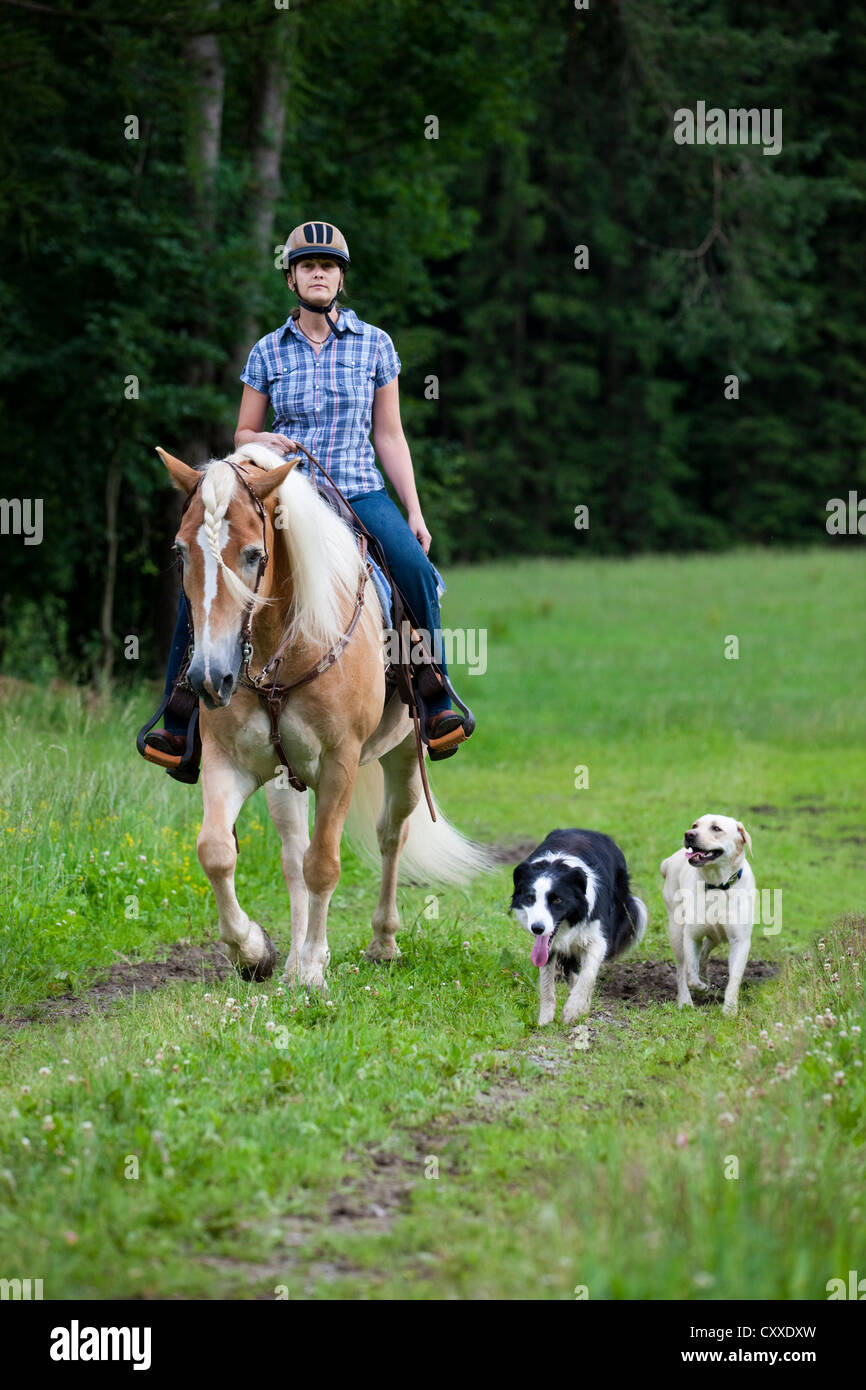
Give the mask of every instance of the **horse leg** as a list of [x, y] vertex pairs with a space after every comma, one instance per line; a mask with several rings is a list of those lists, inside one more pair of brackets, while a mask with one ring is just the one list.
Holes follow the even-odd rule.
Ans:
[[372, 918], [373, 938], [365, 954], [369, 960], [389, 961], [399, 953], [394, 939], [400, 924], [396, 896], [399, 858], [408, 834], [408, 820], [419, 800], [422, 791], [414, 735], [410, 736], [380, 759], [384, 774], [384, 803], [377, 825], [378, 842], [382, 858], [382, 870], [379, 899]]
[[281, 839], [281, 866], [290, 898], [291, 926], [291, 946], [285, 969], [286, 977], [297, 976], [299, 955], [307, 933], [308, 913], [308, 897], [303, 868], [304, 855], [310, 844], [308, 821], [309, 793], [278, 785], [273, 781], [266, 784], [265, 791], [270, 813]]
[[360, 748], [358, 743], [349, 751], [344, 746], [324, 757], [317, 787], [313, 835], [303, 861], [304, 878], [309, 895], [309, 917], [306, 937], [299, 954], [296, 977], [300, 984], [326, 992], [324, 974], [330, 955], [327, 939], [327, 918], [329, 903], [340, 877], [340, 843], [357, 773]]
[[234, 882], [237, 851], [233, 832], [235, 821], [243, 804], [257, 787], [257, 781], [252, 774], [238, 767], [216, 743], [206, 740], [203, 747], [202, 770], [203, 822], [197, 841], [197, 851], [200, 862], [211, 884], [218, 907], [220, 939], [228, 944], [231, 959], [241, 976], [249, 980], [265, 979], [272, 973], [276, 962], [276, 951], [266, 932], [243, 911], [236, 896]]

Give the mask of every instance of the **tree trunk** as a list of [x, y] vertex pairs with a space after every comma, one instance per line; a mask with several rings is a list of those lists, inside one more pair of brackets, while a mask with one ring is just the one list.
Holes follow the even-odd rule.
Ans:
[[[202, 254], [206, 255], [218, 231], [217, 178], [220, 154], [225, 83], [225, 72], [217, 34], [207, 33], [189, 37], [184, 46], [184, 54], [190, 69], [194, 103], [190, 112], [187, 151], [187, 162], [196, 223], [200, 238]], [[161, 574], [157, 601], [160, 607], [157, 629], [162, 661], [166, 658], [174, 631], [179, 594], [179, 583], [175, 566], [171, 562], [170, 549], [179, 524], [182, 499], [176, 492], [167, 492], [160, 518], [158, 545]], [[192, 467], [208, 459], [215, 445], [212, 427], [206, 419], [192, 417], [188, 434], [171, 450]], [[194, 389], [214, 379], [213, 365], [192, 356], [185, 375], [186, 384]], [[212, 335], [213, 307], [204, 294], [199, 321], [191, 326], [192, 337], [206, 339]], [[220, 0], [213, 0], [209, 7], [215, 20], [219, 16]]]
[[[248, 203], [250, 240], [252, 250], [251, 267], [246, 296], [246, 308], [231, 357], [231, 372], [234, 383], [245, 364], [251, 347], [260, 335], [260, 321], [256, 303], [256, 285], [261, 267], [272, 264], [275, 232], [275, 217], [280, 185], [280, 167], [285, 130], [289, 75], [287, 49], [286, 45], [273, 50], [263, 64], [258, 89], [252, 186]], [[287, 17], [280, 17], [280, 28], [285, 28]]]

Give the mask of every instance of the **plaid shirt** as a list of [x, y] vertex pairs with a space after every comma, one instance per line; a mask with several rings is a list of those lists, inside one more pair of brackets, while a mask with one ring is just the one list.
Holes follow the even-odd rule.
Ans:
[[[341, 339], [331, 334], [318, 354], [292, 319], [254, 344], [240, 380], [268, 396], [275, 415], [271, 430], [299, 441], [319, 460], [348, 498], [385, 487], [370, 439], [374, 391], [396, 378], [402, 366], [389, 334], [360, 320], [352, 309], [342, 308], [337, 323], [349, 330]], [[299, 468], [310, 469], [306, 460]]]

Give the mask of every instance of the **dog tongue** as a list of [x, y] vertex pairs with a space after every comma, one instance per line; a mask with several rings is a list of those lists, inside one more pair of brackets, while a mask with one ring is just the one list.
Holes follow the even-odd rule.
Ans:
[[547, 964], [549, 954], [550, 938], [547, 934], [536, 938], [532, 949], [531, 958], [532, 962], [536, 967], [541, 968]]

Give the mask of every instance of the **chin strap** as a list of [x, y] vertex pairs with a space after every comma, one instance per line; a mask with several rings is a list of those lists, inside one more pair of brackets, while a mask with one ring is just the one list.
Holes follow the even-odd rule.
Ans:
[[300, 306], [306, 309], [310, 312], [324, 315], [325, 319], [333, 333], [340, 339], [348, 330], [348, 326], [340, 328], [335, 320], [330, 317], [330, 312], [333, 308], [337, 299], [337, 295], [335, 295], [330, 304], [325, 308], [311, 304], [298, 296], [298, 302]]

